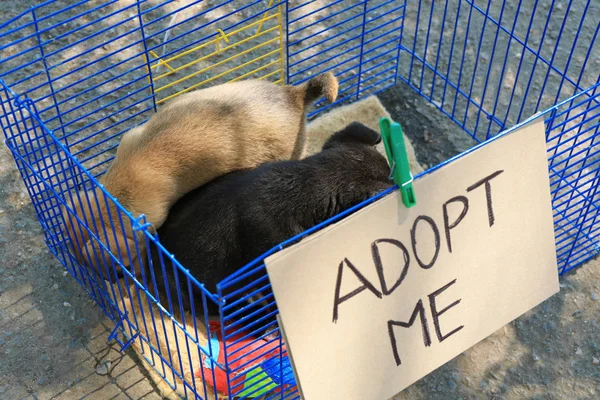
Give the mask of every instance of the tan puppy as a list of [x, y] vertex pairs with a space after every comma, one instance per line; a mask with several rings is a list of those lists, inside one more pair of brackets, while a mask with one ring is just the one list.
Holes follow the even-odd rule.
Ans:
[[[157, 228], [163, 223], [171, 206], [186, 193], [226, 173], [243, 168], [252, 168], [264, 162], [300, 158], [304, 150], [307, 107], [323, 95], [332, 103], [337, 98], [338, 82], [333, 74], [327, 73], [315, 77], [300, 86], [281, 85], [259, 80], [248, 80], [225, 84], [184, 94], [162, 108], [144, 124], [132, 129], [123, 136], [115, 158], [100, 182], [135, 218], [144, 213], [147, 221]], [[67, 196], [66, 200], [69, 210], [63, 208], [67, 234], [79, 263], [90, 266], [107, 279], [114, 280], [114, 273], [110, 273], [110, 258], [126, 267], [137, 267], [145, 258], [144, 239], [135, 241], [131, 223], [125, 215], [120, 215], [114, 203], [96, 188], [88, 193], [80, 192]], [[85, 228], [86, 224], [94, 236]]]

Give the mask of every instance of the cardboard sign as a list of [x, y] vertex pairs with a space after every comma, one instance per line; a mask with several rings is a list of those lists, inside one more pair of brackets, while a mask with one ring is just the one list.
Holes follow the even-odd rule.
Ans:
[[558, 279], [544, 128], [540, 120], [485, 145], [414, 182], [417, 206], [405, 209], [396, 191], [345, 219], [266, 259], [266, 264], [301, 390], [306, 400], [386, 400], [557, 292]]

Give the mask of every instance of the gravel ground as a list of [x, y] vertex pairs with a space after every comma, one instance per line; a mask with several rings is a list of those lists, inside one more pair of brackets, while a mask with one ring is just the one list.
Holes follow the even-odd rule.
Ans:
[[[157, 398], [150, 383], [128, 353], [123, 355], [105, 341], [113, 325], [48, 251], [28, 195], [6, 147], [0, 150], [0, 367], [0, 399], [44, 398]], [[560, 293], [400, 394], [401, 399], [517, 398], [546, 399], [590, 399], [600, 397], [600, 312], [600, 262], [592, 261], [561, 278]], [[458, 96], [453, 110], [455, 89], [445, 85], [417, 60], [413, 63], [412, 85], [422, 92], [422, 96], [403, 83], [379, 95], [392, 117], [402, 123], [423, 166], [432, 166], [471, 146], [474, 141], [424, 98], [428, 98], [480, 139], [534, 112], [538, 101], [541, 109], [573, 94], [575, 88], [558, 73], [542, 66], [531, 70], [536, 57], [513, 41], [509, 48], [506, 31], [499, 34], [498, 45], [494, 47], [495, 31], [490, 23], [479, 43], [483, 17], [477, 11], [473, 12], [460, 89], [471, 93], [473, 100], [498, 118], [491, 121]], [[97, 175], [119, 140], [118, 133], [147, 117], [151, 106], [142, 67], [127, 74], [128, 69], [145, 64], [135, 55], [142, 45], [126, 47], [128, 38], [108, 42], [134, 28], [137, 20], [131, 19], [85, 43], [76, 42], [100, 28], [92, 25], [63, 38], [63, 34], [123, 7], [132, 6], [132, 1], [119, 1], [43, 34], [41, 40], [58, 38], [46, 47], [47, 63], [57, 65], [52, 75], [69, 74], [55, 82], [57, 98], [67, 109], [86, 104], [65, 116], [71, 149]], [[567, 69], [582, 88], [594, 84], [600, 67], [598, 43], [589, 44], [600, 16], [600, 4], [592, 1], [572, 61], [564, 55], [571, 47], [585, 1], [574, 1], [571, 8], [566, 1], [537, 1], [529, 38], [532, 48], [538, 48], [545, 59], [553, 58], [558, 71]], [[459, 2], [436, 5], [431, 18], [434, 34], [428, 41], [426, 33], [432, 1], [425, 1], [417, 19], [417, 7], [411, 4], [405, 19], [403, 44], [431, 64], [444, 71], [449, 67], [451, 80], [458, 82], [457, 49], [450, 58], [450, 32]], [[226, 72], [230, 53], [224, 52], [190, 67], [196, 74], [192, 80], [159, 91], [159, 100], [177, 90]], [[533, 8], [509, 1], [504, 9], [494, 1], [488, 13], [510, 29], [515, 13], [523, 14], [513, 32], [524, 39]], [[8, 78], [9, 84], [33, 74], [32, 79], [14, 87], [18, 91], [46, 82], [41, 61], [22, 69]], [[361, 82], [354, 78], [344, 81], [344, 97], [360, 86], [367, 93], [374, 91], [375, 73], [389, 68], [389, 62], [365, 74]], [[320, 66], [324, 68], [353, 57], [359, 44], [350, 33], [339, 37], [347, 42], [338, 56]], [[163, 18], [145, 32], [151, 46], [159, 46], [171, 18]], [[3, 1], [0, 7], [4, 19], [17, 14], [37, 1]], [[390, 27], [398, 27], [389, 4], [368, 16], [379, 26], [390, 21]], [[53, 130], [58, 124], [50, 97], [37, 105]], [[306, 78], [319, 69], [307, 69], [311, 64], [299, 64], [289, 69], [294, 83]], [[147, 15], [150, 20], [191, 2], [178, 0]], [[10, 57], [38, 40], [34, 37], [3, 51], [2, 57]], [[467, 2], [460, 2], [462, 9], [456, 29], [464, 37], [468, 14]], [[227, 8], [212, 10], [199, 20], [203, 23], [226, 16]], [[221, 27], [236, 23], [257, 10], [256, 6], [229, 18]], [[400, 56], [402, 76], [409, 77], [410, 55], [404, 50]], [[264, 75], [277, 70], [276, 53], [260, 61], [274, 64], [260, 74]], [[74, 14], [67, 13], [40, 21], [42, 28]], [[204, 6], [192, 5], [174, 23], [201, 11]], [[45, 9], [38, 18], [72, 3], [66, 0]], [[199, 58], [192, 54], [171, 62], [173, 68]], [[174, 48], [198, 39], [200, 33], [177, 39]], [[231, 63], [247, 63], [258, 56], [250, 51]], [[328, 43], [306, 50], [301, 57], [307, 57], [327, 48]], [[442, 46], [436, 45], [442, 21], [447, 21]], [[198, 24], [198, 19], [171, 31], [171, 36]], [[176, 73], [157, 82], [158, 88], [181, 77]], [[105, 28], [124, 19], [118, 15], [101, 22]], [[257, 45], [257, 38], [237, 46], [235, 52]], [[20, 56], [1, 68], [23, 65], [27, 60]], [[316, 40], [299, 42], [291, 51], [310, 47]], [[273, 52], [277, 45], [273, 43], [261, 47], [261, 55]], [[561, 29], [561, 16], [568, 12], [573, 21]], [[324, 24], [305, 27], [306, 34], [317, 33]], [[70, 57], [97, 46], [91, 53], [70, 62]], [[325, 23], [342, 33], [343, 26], [334, 27], [341, 15]], [[382, 55], [395, 43], [389, 43], [373, 51]], [[278, 32], [267, 31], [262, 39], [276, 40]], [[91, 69], [77, 70], [81, 65], [99, 59]], [[86, 139], [87, 132], [105, 130], [92, 140]], [[553, 3], [554, 7], [548, 30], [543, 29]], [[72, 47], [63, 53], [51, 54], [69, 43]], [[237, 71], [238, 76], [252, 70], [252, 64]], [[28, 93], [32, 97], [39, 97], [46, 87]], [[232, 79], [233, 75], [223, 75], [211, 83]], [[365, 62], [365, 70], [383, 60]], [[314, 10], [326, 3], [319, 1], [309, 6]], [[263, 30], [272, 29], [275, 20], [268, 21]], [[559, 52], [553, 57], [552, 50], [558, 41]], [[69, 87], [74, 81], [85, 79], [79, 86]], [[236, 1], [229, 6], [238, 7], [247, 3]], [[318, 14], [296, 24], [314, 21]], [[350, 69], [342, 80], [358, 72]], [[71, 100], [72, 96], [89, 87], [86, 92]], [[124, 105], [138, 103], [118, 113]], [[216, 31], [214, 25], [201, 32]], [[160, 2], [145, 2], [146, 8]], [[474, 2], [485, 10], [487, 4]], [[103, 144], [89, 147], [105, 138]], [[350, 13], [361, 13], [359, 6]], [[504, 58], [511, 61], [504, 69]], [[222, 62], [209, 71], [208, 66]], [[161, 66], [160, 75], [168, 69]], [[585, 59], [589, 47], [591, 56]]]

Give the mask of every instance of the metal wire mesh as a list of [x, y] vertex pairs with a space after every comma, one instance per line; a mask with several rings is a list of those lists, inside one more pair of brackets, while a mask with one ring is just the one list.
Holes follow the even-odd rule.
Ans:
[[411, 18], [406, 18], [400, 54], [400, 77], [460, 126], [479, 143], [539, 112], [545, 112], [549, 160], [559, 269], [562, 274], [598, 252], [594, 225], [597, 211], [596, 176], [599, 167], [596, 161], [598, 128], [600, 121], [598, 95], [600, 58], [599, 22], [590, 9], [596, 6], [589, 0], [574, 1], [492, 2], [470, 1], [420, 2], [412, 7]]
[[333, 71], [338, 77], [340, 85], [338, 102], [328, 105], [317, 103], [317, 108], [312, 115], [346, 101], [357, 100], [393, 85], [397, 82], [400, 42], [404, 20], [405, 3], [392, 0], [378, 0], [351, 2], [338, 0], [333, 2], [313, 1], [289, 1], [287, 11], [287, 52], [288, 56], [287, 79], [289, 83], [298, 84], [305, 82], [312, 76], [327, 71]]
[[[406, 2], [395, 0], [328, 1], [322, 0], [223, 0], [219, 1], [111, 0], [65, 2], [49, 0], [0, 22], [0, 124], [44, 231], [47, 246], [116, 325], [110, 337], [125, 347], [132, 346], [170, 390], [191, 398], [299, 398], [277, 323], [277, 309], [264, 266], [264, 257], [376, 200], [372, 199], [281, 244], [245, 266], [218, 285], [218, 293], [209, 293], [150, 233], [144, 220], [135, 219], [95, 180], [106, 171], [123, 133], [148, 119], [161, 104], [182, 93], [214, 84], [253, 77], [297, 85], [324, 71], [333, 71], [341, 82], [338, 104], [356, 100], [405, 81], [479, 143], [538, 112], [545, 119], [559, 269], [561, 274], [598, 254], [600, 159], [597, 140], [600, 123], [600, 45], [597, 39], [600, 24], [588, 10], [595, 6], [590, 0], [517, 2], [498, 2], [467, 0]], [[96, 243], [83, 256], [101, 266], [95, 273], [82, 266], [70, 248], [64, 225], [73, 223]], [[110, 229], [93, 225], [72, 210], [76, 200], [90, 210], [103, 204], [115, 210]], [[137, 231], [135, 251], [123, 255], [110, 248], [110, 236], [125, 230]], [[207, 317], [209, 304], [217, 305], [220, 312], [215, 318]], [[312, 116], [333, 106], [318, 102]], [[161, 290], [168, 280], [174, 283], [175, 290]], [[190, 299], [190, 307], [184, 307], [184, 297]]]

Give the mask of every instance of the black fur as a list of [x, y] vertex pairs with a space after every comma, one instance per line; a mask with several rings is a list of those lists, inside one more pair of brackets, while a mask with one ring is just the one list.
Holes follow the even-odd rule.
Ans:
[[[392, 186], [389, 176], [390, 171], [386, 159], [372, 147], [381, 141], [380, 134], [359, 123], [353, 123], [329, 138], [319, 153], [301, 160], [266, 163], [253, 170], [236, 171], [221, 177], [187, 194], [174, 205], [166, 221], [158, 230], [161, 243], [212, 293], [216, 293], [216, 284], [238, 269], [278, 244]], [[171, 297], [175, 294], [174, 278], [171, 271], [168, 278], [171, 288]], [[202, 310], [201, 296], [194, 296], [196, 310]], [[209, 314], [215, 314], [218, 309], [209, 303]], [[189, 307], [189, 299], [183, 298], [184, 307]], [[160, 265], [154, 252], [154, 265]]]

